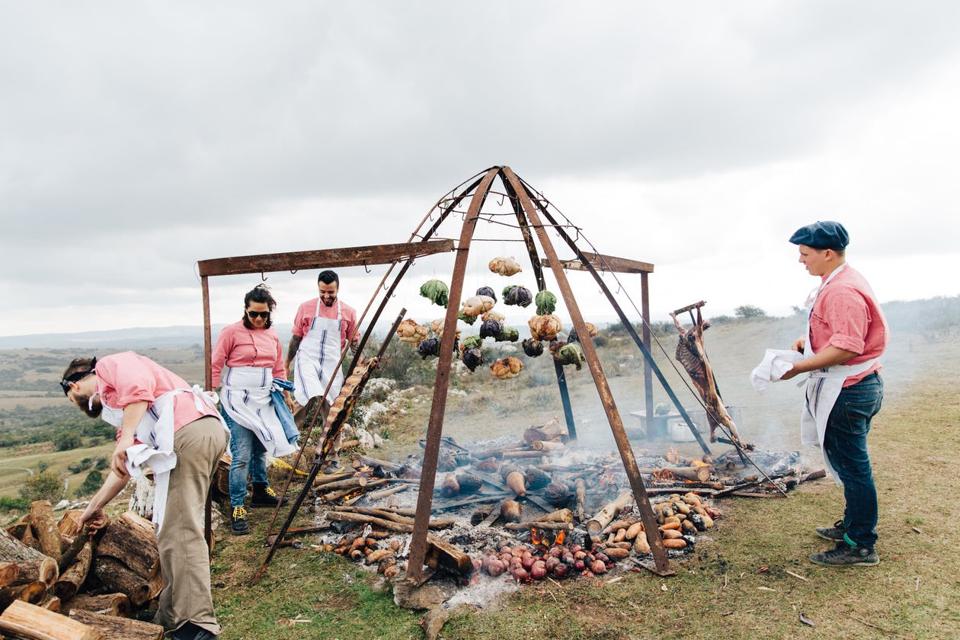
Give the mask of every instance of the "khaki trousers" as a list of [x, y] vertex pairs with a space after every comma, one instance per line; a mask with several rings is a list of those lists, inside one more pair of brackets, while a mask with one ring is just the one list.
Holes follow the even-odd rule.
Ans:
[[221, 631], [213, 608], [208, 547], [204, 537], [204, 514], [206, 498], [219, 459], [227, 449], [228, 435], [218, 418], [205, 417], [188, 424], [174, 434], [174, 450], [177, 456], [177, 464], [171, 473], [164, 522], [158, 536], [161, 569], [165, 584], [159, 598], [159, 607], [154, 621], [169, 631], [173, 631], [190, 622], [217, 636]]

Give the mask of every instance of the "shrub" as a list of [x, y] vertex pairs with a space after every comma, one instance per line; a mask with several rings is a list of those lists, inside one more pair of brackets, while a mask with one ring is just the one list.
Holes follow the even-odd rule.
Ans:
[[4, 496], [0, 498], [0, 511], [23, 511], [29, 508], [29, 503], [26, 499], [20, 498], [13, 498]]
[[20, 497], [29, 503], [38, 500], [48, 500], [52, 503], [56, 503], [62, 498], [64, 491], [63, 485], [59, 478], [45, 471], [41, 471], [28, 479], [20, 489]]
[[57, 451], [65, 451], [79, 448], [82, 444], [82, 440], [79, 434], [69, 431], [61, 431], [54, 436], [53, 442]]
[[766, 311], [758, 307], [750, 305], [743, 305], [735, 308], [734, 313], [737, 318], [746, 319], [759, 318], [763, 318], [767, 317]]
[[77, 495], [80, 496], [89, 495], [95, 493], [101, 486], [103, 482], [103, 477], [101, 472], [97, 470], [93, 470], [88, 473], [83, 482], [77, 491]]

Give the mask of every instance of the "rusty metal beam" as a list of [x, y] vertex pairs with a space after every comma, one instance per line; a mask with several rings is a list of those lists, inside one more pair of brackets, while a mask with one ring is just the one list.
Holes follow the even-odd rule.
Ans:
[[[647, 351], [651, 351], [650, 312], [648, 278], [648, 273], [641, 273], [641, 315], [643, 320], [642, 335], [642, 340]], [[653, 391], [650, 362], [644, 359], [643, 375], [647, 440], [651, 438], [652, 431], [651, 427], [654, 409]]]
[[509, 167], [502, 167], [502, 173], [511, 184], [518, 195], [525, 212], [536, 232], [547, 261], [554, 274], [576, 331], [587, 363], [593, 378], [616, 443], [642, 519], [655, 564], [656, 572], [661, 575], [672, 575], [666, 552], [658, 533], [657, 524], [631, 445], [628, 439], [617, 407], [594, 345], [562, 265], [547, 233], [541, 222], [531, 197], [524, 186]]
[[202, 260], [198, 262], [200, 276], [217, 276], [324, 268], [331, 268], [361, 266], [390, 263], [400, 260], [453, 251], [454, 245], [452, 240], [435, 240], [426, 242], [387, 244], [307, 251], [253, 255]]
[[491, 185], [499, 170], [494, 167], [487, 171], [473, 195], [461, 231], [449, 293], [449, 300], [445, 316], [431, 409], [425, 446], [413, 533], [406, 577], [415, 583], [420, 583], [423, 578], [423, 570], [427, 547], [427, 536], [437, 469], [439, 449], [445, 411], [458, 317], [471, 240], [474, 233], [479, 214]]
[[[581, 252], [585, 259], [589, 261], [591, 265], [600, 270], [621, 273], [637, 273], [646, 274], [654, 272], [654, 265], [651, 263], [601, 254]], [[582, 260], [578, 258], [561, 261], [562, 268], [567, 270], [588, 271]], [[544, 258], [542, 266], [549, 266]]]

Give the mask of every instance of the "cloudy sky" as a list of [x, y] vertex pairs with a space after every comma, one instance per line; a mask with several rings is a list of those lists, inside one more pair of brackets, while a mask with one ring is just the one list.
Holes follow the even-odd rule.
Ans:
[[[231, 255], [402, 242], [439, 196], [472, 174], [492, 164], [509, 164], [577, 223], [599, 251], [656, 263], [651, 295], [655, 315], [701, 298], [715, 315], [749, 303], [783, 315], [815, 284], [795, 261], [795, 248], [785, 242], [793, 229], [816, 219], [841, 219], [853, 236], [848, 255], [884, 301], [960, 294], [954, 273], [960, 258], [960, 132], [960, 4], [953, 2], [761, 2], [616, 3], [514, 2], [461, 3], [193, 2], [0, 2], [0, 292], [5, 300], [0, 335], [195, 324], [202, 320], [196, 260]], [[451, 258], [420, 260], [397, 300], [422, 318], [440, 315], [416, 298], [416, 289], [426, 277], [448, 278]], [[315, 273], [270, 275], [283, 319], [315, 291]], [[220, 279], [213, 284], [214, 322], [235, 320], [243, 293], [260, 277]], [[521, 255], [515, 242], [479, 245], [467, 285], [504, 285], [484, 270], [490, 255]], [[362, 309], [383, 271], [344, 270], [343, 299]], [[589, 318], [608, 318], [595, 286], [575, 275]], [[639, 297], [638, 277], [624, 277], [625, 292]], [[478, 236], [508, 237], [499, 230], [479, 229]]]

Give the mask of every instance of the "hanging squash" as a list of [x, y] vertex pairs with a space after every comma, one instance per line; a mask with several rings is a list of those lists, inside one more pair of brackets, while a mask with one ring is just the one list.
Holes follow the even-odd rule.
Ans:
[[502, 332], [503, 326], [501, 322], [496, 320], [486, 320], [482, 322], [480, 329], [480, 337], [485, 338], [490, 337], [494, 338]]
[[480, 296], [486, 296], [492, 298], [496, 302], [497, 298], [494, 290], [490, 287], [486, 286], [482, 286], [477, 290], [475, 295]]
[[[598, 329], [594, 324], [589, 322], [584, 322], [590, 338], [598, 336]], [[572, 328], [568, 337], [568, 342], [580, 342], [579, 337], [576, 331], [576, 328]]]
[[558, 316], [552, 315], [538, 315], [531, 318], [528, 323], [532, 337], [536, 340], [541, 340], [550, 341], [555, 339], [557, 335], [562, 329], [562, 324]]
[[496, 342], [516, 342], [519, 338], [519, 332], [517, 329], [510, 327], [503, 327], [499, 333], [494, 337]]
[[478, 317], [493, 308], [495, 304], [494, 299], [486, 296], [472, 296], [464, 301], [461, 310], [462, 313], [468, 316]]
[[396, 332], [400, 340], [405, 343], [413, 345], [417, 345], [429, 336], [429, 329], [425, 326], [420, 325], [414, 320], [409, 318], [402, 321], [398, 327]]
[[490, 367], [493, 376], [499, 379], [507, 379], [515, 377], [520, 373], [523, 367], [522, 361], [512, 356], [496, 360]]
[[543, 344], [541, 341], [532, 338], [528, 338], [521, 341], [522, 348], [525, 354], [530, 357], [538, 357], [543, 354], [544, 349]]
[[447, 284], [437, 279], [431, 279], [424, 283], [420, 288], [420, 295], [430, 300], [435, 304], [441, 306], [446, 307], [448, 303], [449, 290]]
[[557, 300], [555, 295], [547, 290], [544, 290], [537, 293], [535, 297], [535, 301], [538, 315], [549, 315], [554, 313]]
[[582, 369], [582, 364], [586, 359], [579, 344], [575, 343], [567, 343], [559, 347], [553, 354], [554, 359], [562, 365], [566, 366], [571, 365], [575, 365], [577, 370]]
[[527, 307], [532, 303], [533, 297], [530, 291], [526, 287], [515, 285], [511, 285], [504, 288], [502, 292], [504, 304], [509, 305], [516, 305], [522, 307]]
[[504, 276], [512, 276], [522, 271], [521, 267], [514, 257], [497, 257], [490, 261], [488, 266], [491, 272]]

